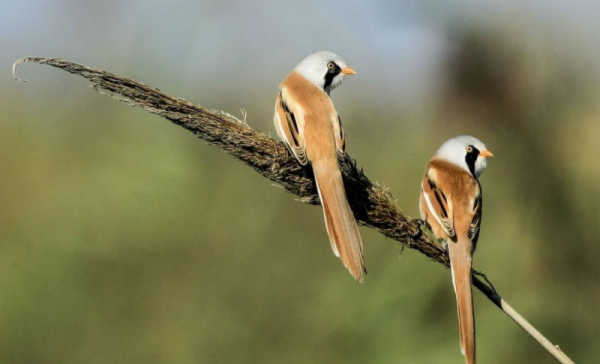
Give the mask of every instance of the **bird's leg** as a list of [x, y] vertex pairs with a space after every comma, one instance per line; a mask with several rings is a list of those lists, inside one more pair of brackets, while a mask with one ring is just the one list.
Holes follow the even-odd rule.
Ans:
[[[427, 227], [427, 223], [424, 221], [420, 219], [413, 219], [412, 221], [417, 224], [418, 228], [416, 232], [408, 236], [408, 245], [410, 245], [412, 241], [413, 240], [419, 238]], [[400, 254], [401, 256], [404, 250], [404, 245], [403, 244]]]
[[425, 220], [421, 219], [412, 219], [412, 223], [413, 222], [418, 225], [418, 230], [413, 234], [408, 237], [411, 239], [416, 239], [422, 235], [424, 233], [426, 233], [426, 231], [431, 229], [430, 225]]

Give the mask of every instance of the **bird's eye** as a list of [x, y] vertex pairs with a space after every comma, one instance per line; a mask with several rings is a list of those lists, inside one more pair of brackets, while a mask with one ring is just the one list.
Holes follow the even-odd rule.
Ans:
[[331, 62], [330, 61], [327, 65], [328, 69], [332, 70], [336, 68], [336, 67], [335, 63]]
[[472, 153], [473, 151], [473, 147], [471, 146], [467, 146], [466, 150], [468, 154], [469, 153]]

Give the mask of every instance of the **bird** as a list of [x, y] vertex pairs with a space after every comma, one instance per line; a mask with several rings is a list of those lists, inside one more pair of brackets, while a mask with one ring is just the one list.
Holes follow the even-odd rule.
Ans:
[[340, 56], [328, 51], [321, 51], [310, 54], [300, 62], [280, 85], [275, 105], [274, 122], [277, 133], [292, 155], [304, 166], [311, 165], [324, 214], [326, 228], [333, 251], [356, 280], [362, 283], [366, 272], [363, 254], [363, 245], [356, 221], [348, 202], [340, 167], [345, 158], [346, 135], [340, 118], [329, 96], [332, 90], [341, 84], [345, 76], [357, 74]]
[[479, 139], [471, 136], [459, 136], [448, 140], [441, 146], [427, 165], [421, 186], [420, 201], [420, 212], [422, 220], [428, 225], [437, 239], [441, 241], [449, 255], [452, 277], [457, 303], [461, 351], [465, 358], [467, 364], [476, 364], [475, 341], [475, 324], [471, 275], [472, 258], [478, 240], [482, 218], [482, 191], [479, 178], [486, 167], [487, 158], [494, 156]]

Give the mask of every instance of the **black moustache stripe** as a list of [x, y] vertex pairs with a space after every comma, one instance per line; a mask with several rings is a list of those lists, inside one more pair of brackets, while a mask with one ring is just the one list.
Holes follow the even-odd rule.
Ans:
[[478, 178], [475, 174], [475, 164], [480, 152], [478, 149], [473, 146], [470, 147], [472, 147], [472, 151], [466, 155], [465, 160], [470, 172], [474, 176], [472, 177]]
[[328, 69], [327, 73], [325, 75], [324, 89], [328, 94], [331, 87], [333, 81], [336, 76], [340, 74], [341, 70], [341, 69], [338, 65], [334, 63], [335, 67], [332, 69]]

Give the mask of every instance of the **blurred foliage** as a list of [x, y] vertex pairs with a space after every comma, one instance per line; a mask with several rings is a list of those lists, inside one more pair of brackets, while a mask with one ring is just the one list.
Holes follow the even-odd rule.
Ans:
[[[418, 216], [418, 188], [425, 164], [443, 140], [463, 133], [479, 137], [496, 155], [481, 178], [486, 200], [483, 228], [475, 261], [512, 305], [577, 362], [596, 362], [600, 359], [599, 272], [597, 267], [600, 179], [597, 146], [600, 136], [597, 41], [585, 27], [597, 5], [556, 5], [561, 21], [534, 6], [517, 16], [494, 2], [464, 11], [465, 1], [449, 2], [444, 8], [431, 2], [383, 2], [379, 5], [343, 5], [346, 15], [336, 20], [328, 16], [343, 3], [285, 6], [267, 2], [251, 7], [240, 1], [171, 4], [132, 2], [85, 3], [55, 0], [44, 4], [33, 1], [6, 3], [20, 23], [0, 22], [0, 27], [16, 26], [22, 40], [10, 39], [2, 27], [0, 130], [0, 363], [461, 363], [455, 305], [449, 272], [406, 249], [399, 260], [400, 246], [369, 229], [361, 227], [369, 272], [365, 285], [356, 284], [330, 251], [320, 208], [301, 204], [245, 166], [162, 119], [121, 105], [88, 90], [84, 81], [42, 66], [24, 66], [20, 71], [30, 84], [12, 82], [8, 71], [13, 60], [26, 55], [57, 56], [130, 77], [211, 108], [221, 108], [233, 113], [244, 105], [251, 126], [274, 135], [271, 120], [276, 86], [303, 56], [316, 49], [329, 49], [342, 55], [360, 73], [332, 94], [347, 129], [349, 151], [372, 179], [389, 186], [407, 215]], [[478, 356], [485, 363], [553, 362], [549, 355], [482, 295], [475, 294]], [[313, 23], [311, 29], [296, 29], [305, 17]]]

